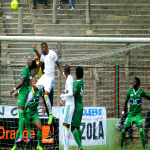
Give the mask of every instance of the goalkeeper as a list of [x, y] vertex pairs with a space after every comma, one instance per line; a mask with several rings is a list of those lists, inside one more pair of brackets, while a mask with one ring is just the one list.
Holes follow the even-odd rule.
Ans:
[[140, 79], [136, 77], [135, 78], [133, 82], [133, 88], [128, 91], [126, 96], [126, 100], [124, 106], [124, 111], [122, 113], [122, 121], [124, 117], [124, 114], [127, 113], [126, 110], [127, 104], [130, 99], [130, 110], [128, 115], [124, 123], [124, 129], [122, 130], [120, 142], [120, 150], [122, 150], [123, 146], [123, 143], [125, 139], [125, 134], [132, 124], [133, 123], [135, 123], [139, 130], [140, 134], [140, 136], [142, 144], [143, 150], [145, 150], [145, 139], [143, 131], [143, 124], [141, 114], [141, 109], [142, 97], [147, 98], [149, 100], [150, 100], [150, 96], [147, 95], [144, 90], [143, 90], [139, 88], [140, 84]]
[[[42, 135], [42, 128], [40, 120], [38, 116], [38, 112], [37, 109], [39, 102], [39, 96], [42, 96], [43, 98], [43, 91], [42, 89], [38, 91], [37, 91], [33, 98], [30, 102], [27, 107], [27, 116], [25, 116], [25, 121], [26, 123], [28, 118], [32, 119], [33, 124], [34, 123], [38, 130], [38, 143], [37, 148], [38, 150], [42, 150], [42, 147], [39, 145], [41, 145]], [[20, 132], [19, 128], [18, 131], [17, 130], [15, 141], [19, 138]], [[33, 78], [32, 83], [33, 87], [35, 85], [37, 81], [36, 78]], [[13, 148], [10, 150], [16, 150], [17, 146], [17, 143], [15, 143]], [[42, 113], [45, 113], [45, 105], [43, 101], [43, 106]], [[16, 93], [14, 97], [15, 97], [15, 100], [18, 96], [18, 93]], [[29, 89], [29, 93], [31, 91], [32, 87], [30, 87]], [[28, 139], [27, 143], [31, 142], [30, 141], [30, 139]], [[29, 121], [28, 123], [30, 123]]]

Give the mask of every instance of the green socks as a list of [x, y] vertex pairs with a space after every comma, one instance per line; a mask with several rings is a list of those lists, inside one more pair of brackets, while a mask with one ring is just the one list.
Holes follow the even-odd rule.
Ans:
[[80, 142], [82, 143], [82, 132], [79, 128], [77, 131], [79, 135]]
[[18, 109], [19, 113], [19, 126], [20, 134], [20, 138], [23, 138], [23, 134], [24, 124], [25, 123], [24, 119], [25, 121], [24, 116], [24, 110], [20, 109]]
[[143, 150], [145, 150], [145, 139], [143, 131], [143, 128], [141, 128], [139, 129], [140, 135], [140, 136], [142, 144]]
[[122, 150], [124, 141], [125, 139], [125, 133], [126, 133], [124, 129], [123, 129], [121, 134], [120, 145], [120, 150]]
[[29, 118], [27, 116], [27, 112], [26, 109], [24, 113], [25, 119], [25, 121], [26, 127], [28, 131], [28, 135], [30, 138], [31, 135], [30, 122]]
[[[141, 128], [139, 129], [140, 135], [140, 136], [142, 144], [143, 150], [145, 150], [145, 139], [143, 131], [143, 128]], [[123, 144], [125, 137], [125, 130], [123, 129], [121, 134], [120, 145], [120, 150], [122, 150], [123, 146]]]
[[41, 143], [42, 137], [42, 131], [38, 131], [38, 145], [42, 144]]
[[81, 149], [83, 148], [81, 143], [79, 135], [77, 130], [73, 130], [72, 132], [75, 140], [80, 150]]
[[[16, 134], [15, 141], [19, 138], [20, 134], [20, 131], [19, 128]], [[13, 144], [16, 146], [17, 146], [17, 143]]]

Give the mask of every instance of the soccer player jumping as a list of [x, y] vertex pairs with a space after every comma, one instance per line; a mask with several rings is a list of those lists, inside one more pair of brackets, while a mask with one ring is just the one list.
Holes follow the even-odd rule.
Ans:
[[130, 126], [134, 123], [137, 125], [140, 133], [140, 136], [142, 144], [143, 150], [145, 150], [145, 139], [143, 131], [143, 124], [141, 114], [141, 109], [142, 97], [147, 98], [149, 100], [150, 100], [150, 96], [147, 95], [144, 90], [143, 90], [139, 88], [140, 84], [140, 79], [136, 77], [135, 78], [133, 82], [133, 88], [128, 91], [126, 96], [126, 100], [124, 104], [124, 108], [122, 112], [122, 120], [123, 118], [125, 113], [127, 113], [126, 110], [128, 101], [130, 100], [130, 111], [125, 121], [124, 125], [124, 129], [122, 130], [120, 142], [120, 150], [122, 150], [123, 146], [124, 138], [125, 140], [125, 135]]
[[46, 42], [42, 42], [41, 44], [42, 54], [40, 58], [40, 60], [39, 65], [38, 65], [36, 70], [35, 71], [32, 75], [32, 77], [36, 75], [38, 72], [40, 67], [41, 67], [43, 61], [45, 65], [44, 71], [45, 75], [44, 73], [41, 78], [40, 78], [35, 86], [33, 86], [31, 91], [28, 96], [27, 102], [26, 103], [26, 107], [30, 101], [31, 101], [33, 97], [36, 92], [44, 87], [45, 91], [44, 98], [49, 111], [49, 117], [48, 124], [50, 125], [52, 122], [53, 117], [52, 112], [51, 103], [49, 98], [49, 94], [51, 90], [54, 83], [55, 71], [55, 61], [61, 73], [63, 73], [63, 69], [58, 61], [58, 59], [57, 55], [53, 50], [49, 50]]
[[[15, 90], [10, 91], [10, 95], [16, 91], [16, 89], [19, 89], [18, 101], [17, 106], [18, 106], [19, 118], [19, 126], [20, 134], [20, 138], [19, 138], [14, 142], [16, 143], [20, 142], [24, 140], [23, 135], [23, 131], [24, 127], [25, 119], [24, 119], [27, 112], [24, 110], [26, 101], [28, 96], [29, 90], [28, 92], [29, 83], [31, 72], [32, 69], [36, 68], [36, 62], [31, 60], [32, 59], [28, 59], [27, 61], [27, 65], [23, 70], [20, 77], [20, 83], [13, 89]], [[33, 137], [31, 135], [29, 119], [27, 117], [26, 121], [26, 125], [28, 132], [29, 136], [29, 140], [30, 138], [32, 139]]]
[[[31, 120], [32, 118], [32, 122], [34, 123], [38, 130], [37, 137], [38, 137], [38, 141], [37, 150], [43, 150], [41, 146], [42, 134], [42, 128], [40, 120], [38, 116], [38, 112], [37, 108], [39, 103], [39, 97], [41, 96], [43, 99], [43, 91], [42, 89], [38, 91], [37, 91], [32, 100], [28, 105], [27, 110], [27, 114], [25, 116], [25, 120], [26, 124], [28, 124], [31, 122], [28, 122], [29, 117]], [[19, 138], [20, 132], [19, 128], [18, 131], [17, 130], [15, 141]], [[32, 83], [32, 85], [35, 85], [37, 81], [36, 78], [33, 78]], [[14, 145], [12, 149], [10, 150], [16, 150], [17, 148], [17, 143], [14, 143]], [[42, 112], [45, 112], [45, 105], [43, 102], [43, 107]], [[16, 93], [14, 97], [16, 99], [18, 97], [18, 93]], [[29, 91], [31, 91], [32, 87], [31, 88], [30, 86]]]

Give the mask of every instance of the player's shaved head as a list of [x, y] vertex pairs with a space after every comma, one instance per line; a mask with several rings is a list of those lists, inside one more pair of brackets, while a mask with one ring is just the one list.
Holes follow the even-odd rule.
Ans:
[[83, 78], [83, 68], [79, 66], [76, 68], [76, 75], [77, 79], [79, 79]]
[[27, 61], [27, 65], [29, 68], [32, 64], [32, 61], [33, 60], [29, 59]]
[[34, 60], [28, 59], [27, 61], [27, 65], [31, 70], [36, 68], [37, 66], [36, 61]]
[[66, 76], [70, 74], [70, 67], [67, 63], [64, 68], [64, 72]]
[[139, 87], [140, 85], [140, 79], [137, 77], [135, 77], [136, 82], [138, 85]]
[[133, 87], [134, 89], [138, 89], [140, 85], [140, 79], [137, 77], [135, 77], [133, 83]]

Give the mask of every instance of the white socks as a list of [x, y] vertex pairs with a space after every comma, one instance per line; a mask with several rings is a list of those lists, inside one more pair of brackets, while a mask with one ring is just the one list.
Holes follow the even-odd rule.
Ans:
[[52, 109], [50, 100], [48, 96], [49, 95], [44, 95], [44, 97], [47, 107], [49, 111], [49, 114], [52, 114]]
[[70, 129], [64, 126], [63, 127], [63, 136], [64, 146], [64, 150], [69, 150], [69, 143], [70, 133]]
[[26, 101], [25, 108], [26, 108], [29, 102], [33, 99], [35, 92], [32, 86], [32, 89], [30, 93], [29, 92], [28, 97]]

